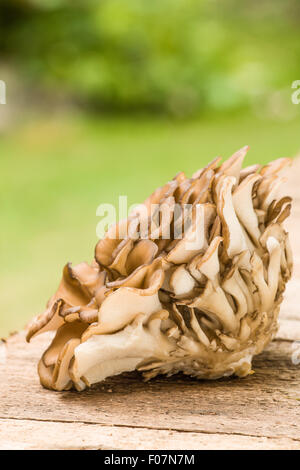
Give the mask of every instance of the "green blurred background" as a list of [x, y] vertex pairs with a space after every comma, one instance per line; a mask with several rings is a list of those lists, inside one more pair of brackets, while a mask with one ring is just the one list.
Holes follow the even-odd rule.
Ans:
[[0, 319], [0, 335], [22, 328], [31, 317], [43, 310], [46, 301], [56, 288], [65, 262], [91, 261], [96, 240], [96, 208], [101, 203], [116, 203], [119, 195], [128, 195], [130, 204], [141, 201], [156, 187], [182, 169], [190, 174], [219, 154], [226, 157], [245, 144], [252, 146], [247, 163], [259, 162], [264, 163], [273, 158], [296, 155], [300, 148], [300, 107], [291, 102], [292, 82], [300, 78], [300, 2], [296, 0], [229, 0], [225, 2], [207, 0], [29, 0], [0, 0], [0, 79], [7, 83], [7, 105], [0, 105], [1, 210]]

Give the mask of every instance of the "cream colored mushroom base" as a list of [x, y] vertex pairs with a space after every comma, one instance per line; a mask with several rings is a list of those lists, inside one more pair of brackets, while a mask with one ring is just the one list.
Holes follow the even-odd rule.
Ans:
[[[82, 263], [74, 267], [69, 264], [64, 268], [63, 277], [57, 292], [48, 303], [47, 310], [33, 321], [28, 330], [28, 340], [35, 335], [50, 330], [57, 331], [53, 341], [40, 360], [38, 368], [41, 382], [48, 389], [62, 390], [74, 387], [79, 390], [117, 374], [139, 369], [148, 380], [160, 373], [169, 375], [180, 372], [196, 377], [213, 379], [234, 374], [243, 377], [250, 373], [252, 357], [262, 351], [276, 333], [279, 309], [286, 283], [291, 276], [292, 258], [288, 236], [282, 225], [290, 212], [291, 200], [288, 196], [281, 197], [277, 194], [283, 180], [279, 173], [292, 162], [288, 159], [279, 159], [261, 168], [257, 165], [241, 168], [248, 147], [244, 147], [221, 165], [219, 157], [189, 178], [180, 172], [174, 179], [155, 191], [144, 203], [146, 210], [142, 219], [138, 209], [125, 220], [109, 230], [104, 238], [97, 243], [93, 264]], [[181, 227], [187, 227], [180, 239], [175, 235]], [[158, 204], [158, 212], [151, 213], [152, 204]], [[168, 227], [170, 233], [167, 238], [162, 237]], [[145, 238], [145, 227], [149, 236]]]

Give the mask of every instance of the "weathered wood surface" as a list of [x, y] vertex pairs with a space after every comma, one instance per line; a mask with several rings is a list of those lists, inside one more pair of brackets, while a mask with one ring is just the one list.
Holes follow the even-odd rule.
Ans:
[[300, 449], [300, 246], [298, 241], [300, 224], [300, 191], [297, 180], [300, 173], [300, 160], [296, 160], [289, 182], [289, 192], [294, 196], [294, 210], [288, 226], [294, 251], [295, 265], [294, 276], [287, 289], [285, 301], [282, 306], [280, 328], [276, 339], [265, 352], [253, 360], [255, 374], [243, 379], [225, 379], [215, 382], [199, 381], [182, 376], [155, 379], [149, 383], [144, 383], [138, 374], [130, 374], [114, 378], [90, 390], [80, 393], [74, 391], [59, 393], [46, 390], [40, 386], [36, 370], [37, 361], [51, 338], [49, 334], [36, 338], [30, 345], [25, 343], [24, 333], [12, 336], [7, 342], [7, 360], [0, 354], [0, 449], [253, 449]]

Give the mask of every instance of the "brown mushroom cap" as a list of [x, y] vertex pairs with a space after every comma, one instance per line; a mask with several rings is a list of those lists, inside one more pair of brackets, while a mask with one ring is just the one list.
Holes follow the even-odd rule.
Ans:
[[160, 374], [169, 375], [180, 372], [200, 378], [213, 379], [234, 374], [243, 377], [251, 372], [252, 355], [258, 354], [272, 338], [277, 327], [277, 319], [286, 283], [291, 276], [292, 256], [288, 235], [282, 225], [290, 213], [291, 197], [277, 194], [283, 180], [279, 172], [291, 164], [291, 159], [279, 159], [263, 167], [255, 165], [242, 169], [243, 160], [249, 148], [245, 146], [221, 165], [219, 157], [188, 178], [181, 171], [170, 181], [153, 192], [142, 205], [136, 207], [127, 218], [110, 227], [104, 238], [97, 243], [92, 264], [66, 265], [58, 290], [50, 300], [44, 313], [35, 318], [29, 327], [27, 339], [48, 330], [56, 330], [54, 339], [40, 360], [38, 370], [42, 385], [53, 390], [83, 389], [112, 375], [137, 369], [148, 379]]

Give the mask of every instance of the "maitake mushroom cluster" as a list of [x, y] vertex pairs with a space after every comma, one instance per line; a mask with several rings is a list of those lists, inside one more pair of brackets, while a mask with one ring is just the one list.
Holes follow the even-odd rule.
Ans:
[[[292, 257], [288, 236], [282, 225], [291, 210], [291, 198], [275, 196], [283, 178], [278, 176], [279, 172], [291, 163], [291, 159], [279, 159], [261, 168], [255, 165], [242, 169], [242, 162], [249, 147], [244, 147], [219, 166], [219, 157], [188, 179], [184, 173], [177, 174], [174, 179], [155, 191], [144, 203], [144, 217], [138, 208], [125, 220], [110, 228], [103, 239], [97, 243], [93, 264], [82, 263], [76, 266], [66, 265], [58, 290], [48, 303], [47, 310], [33, 321], [29, 328], [27, 339], [49, 330], [56, 330], [56, 335], [39, 362], [38, 370], [41, 382], [47, 389], [66, 390], [74, 386], [78, 390], [125, 371], [141, 370], [146, 380], [160, 374], [170, 375], [179, 372], [200, 378], [213, 379], [234, 374], [242, 378], [251, 372], [252, 355], [259, 354], [276, 333], [279, 309], [286, 283], [291, 276]], [[184, 226], [182, 237], [176, 236]], [[151, 211], [153, 204], [159, 210]]]

